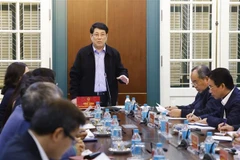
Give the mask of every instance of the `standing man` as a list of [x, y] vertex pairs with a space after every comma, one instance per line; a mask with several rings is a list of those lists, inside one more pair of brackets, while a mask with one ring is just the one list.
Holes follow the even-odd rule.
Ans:
[[75, 61], [70, 71], [70, 93], [72, 98], [72, 102], [76, 104], [76, 96], [100, 96], [101, 106], [116, 105], [118, 94], [118, 81], [127, 85], [129, 83], [128, 74], [128, 70], [122, 65], [121, 58], [119, 52], [115, 49], [111, 47], [106, 44], [108, 36], [108, 28], [104, 23], [97, 22], [92, 25], [90, 29], [90, 38], [93, 43], [79, 50], [76, 57]]

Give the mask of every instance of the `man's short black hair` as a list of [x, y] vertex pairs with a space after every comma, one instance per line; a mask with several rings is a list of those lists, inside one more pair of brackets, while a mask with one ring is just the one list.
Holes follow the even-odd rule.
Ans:
[[232, 90], [234, 88], [234, 84], [233, 79], [228, 69], [224, 68], [217, 68], [213, 70], [208, 74], [210, 75], [208, 75], [210, 79], [214, 81], [215, 85], [218, 87], [223, 83], [225, 84], [226, 88], [229, 88], [227, 89]]
[[108, 28], [105, 24], [100, 22], [97, 22], [93, 24], [90, 29], [90, 33], [93, 34], [94, 33], [94, 29], [97, 28], [103, 30], [105, 30], [106, 34], [108, 34]]
[[53, 81], [55, 81], [55, 73], [52, 69], [46, 68], [36, 68], [38, 69], [34, 69], [32, 72], [33, 76], [40, 76], [45, 77], [52, 78]]
[[37, 133], [39, 135], [45, 135], [53, 133], [57, 128], [63, 128], [64, 132], [65, 133], [69, 133], [75, 130], [81, 126], [79, 125], [84, 125], [86, 121], [84, 114], [70, 101], [66, 99], [58, 98], [60, 99], [53, 99], [51, 103], [45, 104], [36, 111], [31, 121], [30, 125], [30, 129]]

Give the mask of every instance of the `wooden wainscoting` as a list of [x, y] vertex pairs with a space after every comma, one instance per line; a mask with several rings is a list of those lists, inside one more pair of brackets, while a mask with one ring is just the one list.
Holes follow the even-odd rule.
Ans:
[[[113, 0], [68, 0], [68, 47], [68, 73], [75, 59], [77, 51], [81, 48], [91, 43], [89, 30], [92, 24], [96, 22], [101, 22], [106, 23], [109, 28], [108, 44], [113, 47], [117, 49], [121, 54], [122, 62], [129, 72], [130, 79], [130, 83], [128, 86], [119, 84], [119, 95], [118, 104], [124, 104], [126, 94], [128, 94], [132, 97], [135, 96], [137, 100], [140, 104], [146, 103], [146, 0], [119, 0], [121, 1]], [[68, 81], [69, 83], [69, 76]]]

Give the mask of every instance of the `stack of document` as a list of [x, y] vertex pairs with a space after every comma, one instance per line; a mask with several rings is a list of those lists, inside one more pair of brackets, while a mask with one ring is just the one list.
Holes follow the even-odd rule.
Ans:
[[208, 124], [198, 123], [199, 122], [195, 122], [193, 123], [189, 123], [188, 126], [190, 129], [194, 129], [207, 130], [215, 130], [215, 128], [213, 127], [208, 126]]
[[156, 108], [158, 112], [166, 112], [164, 113], [168, 114], [168, 110], [164, 107], [157, 103], [155, 104], [157, 104]]
[[232, 137], [228, 136], [217, 136], [215, 135], [211, 137], [215, 140], [222, 141], [232, 141]]

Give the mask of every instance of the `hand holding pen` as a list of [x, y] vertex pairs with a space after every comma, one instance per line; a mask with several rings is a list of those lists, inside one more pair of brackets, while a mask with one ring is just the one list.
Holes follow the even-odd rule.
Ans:
[[194, 115], [195, 109], [190, 113], [186, 116], [186, 117], [189, 122], [195, 122], [199, 120], [199, 118], [198, 117]]
[[224, 119], [224, 121], [218, 125], [218, 129], [220, 132], [233, 131], [234, 130], [233, 126], [228, 125], [227, 123], [227, 119]]

